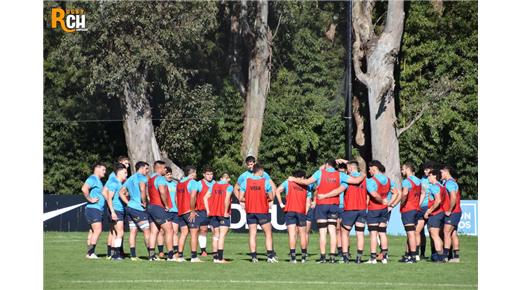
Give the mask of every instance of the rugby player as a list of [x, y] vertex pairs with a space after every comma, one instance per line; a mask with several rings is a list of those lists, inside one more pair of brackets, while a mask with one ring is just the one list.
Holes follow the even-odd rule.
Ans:
[[[320, 238], [320, 259], [316, 262], [321, 263], [327, 263], [326, 255], [327, 231], [330, 236], [330, 244], [329, 263], [336, 263], [337, 252], [336, 243], [336, 227], [338, 215], [339, 198], [339, 194], [348, 188], [348, 183], [356, 184], [362, 182], [365, 176], [355, 177], [350, 177], [346, 174], [342, 172], [336, 171], [335, 167], [336, 163], [335, 159], [328, 159], [323, 168], [318, 169], [310, 178], [304, 179], [300, 179], [293, 177], [289, 177], [288, 181], [296, 182], [301, 185], [309, 185], [313, 183], [317, 183], [317, 195], [315, 216], [317, 221]], [[336, 192], [330, 193], [336, 189]]]
[[[343, 250], [342, 254], [344, 263], [348, 263], [350, 260], [350, 232], [353, 226], [355, 226], [357, 241], [357, 246], [356, 263], [360, 264], [362, 260], [364, 245], [364, 229], [366, 221], [367, 198], [366, 179], [364, 179], [359, 185], [350, 184], [344, 194], [344, 212], [342, 213], [341, 230], [341, 235]], [[347, 172], [349, 176], [358, 177], [362, 174], [359, 171], [359, 165], [357, 161], [348, 161], [343, 159], [339, 159], [335, 161], [340, 164], [347, 164]]]
[[154, 161], [154, 174], [149, 178], [148, 183], [149, 203], [147, 209], [148, 214], [151, 218], [150, 247], [150, 261], [155, 261], [160, 259], [155, 255], [155, 246], [159, 230], [162, 229], [164, 233], [164, 238], [168, 252], [167, 261], [174, 261], [173, 257], [174, 253], [173, 248], [173, 230], [172, 221], [168, 213], [172, 205], [166, 179], [164, 176], [166, 173], [166, 163], [160, 160]]
[[416, 263], [417, 249], [416, 233], [417, 215], [417, 209], [419, 208], [419, 204], [421, 193], [421, 180], [415, 176], [415, 167], [409, 162], [407, 162], [402, 165], [401, 173], [405, 179], [402, 183], [402, 188], [401, 207], [400, 209], [402, 222], [406, 232], [407, 236], [406, 252], [400, 262], [411, 263]]
[[204, 204], [206, 209], [206, 213], [209, 218], [213, 233], [213, 251], [217, 253], [214, 256], [214, 263], [230, 263], [224, 259], [224, 247], [225, 237], [229, 229], [231, 221], [230, 217], [231, 211], [231, 197], [233, 193], [233, 187], [230, 183], [230, 176], [225, 172], [221, 177], [219, 181], [211, 186], [204, 196]]
[[[306, 215], [311, 203], [312, 192], [308, 190], [308, 186], [301, 185], [285, 180], [276, 190], [276, 195], [279, 205], [284, 209], [285, 215], [285, 221], [289, 237], [290, 261], [292, 263], [296, 263], [296, 251], [297, 231], [300, 237], [301, 257], [302, 255], [301, 262], [305, 263], [307, 259], [307, 234], [306, 230], [307, 220]], [[302, 170], [298, 170], [293, 173], [294, 177], [302, 179], [305, 178], [305, 172]], [[282, 203], [281, 195], [282, 191], [286, 193], [286, 204]]]
[[[125, 181], [119, 192], [119, 195], [124, 204], [126, 204], [126, 211], [128, 218], [132, 220], [133, 223], [129, 223], [130, 227], [130, 234], [129, 241], [132, 261], [137, 261], [139, 260], [136, 255], [136, 242], [137, 228], [141, 229], [144, 235], [144, 242], [147, 249], [149, 249], [149, 243], [150, 233], [148, 215], [145, 209], [147, 204], [148, 181], [147, 176], [149, 172], [149, 164], [143, 161], [139, 161], [135, 164], [136, 172]], [[150, 251], [149, 253], [148, 253], [151, 258]]]
[[459, 250], [459, 242], [457, 230], [462, 214], [460, 204], [460, 190], [458, 184], [452, 176], [454, 171], [450, 166], [444, 165], [440, 171], [446, 189], [448, 193], [449, 201], [450, 201], [449, 206], [445, 209], [444, 228], [444, 254], [447, 258], [451, 248], [453, 248], [453, 257], [448, 261], [452, 263], [460, 263]]
[[[345, 192], [341, 192], [339, 196], [338, 217], [336, 228], [336, 232], [337, 248], [338, 255], [342, 255], [344, 248], [347, 252], [349, 250], [348, 245], [343, 244], [341, 227], [342, 215], [344, 211], [344, 198]], [[342, 162], [339, 162], [339, 160], [336, 160], [338, 171], [346, 173], [347, 171], [347, 164]], [[340, 263], [344, 263], [346, 259], [340, 259]]]
[[421, 179], [421, 194], [419, 200], [419, 207], [417, 217], [417, 222], [415, 234], [416, 236], [416, 241], [420, 251], [416, 257], [416, 261], [420, 261], [420, 259], [425, 259], [426, 249], [426, 239], [425, 232], [424, 228], [427, 222], [424, 216], [425, 213], [428, 208], [428, 198], [427, 193], [429, 189], [430, 184], [428, 178], [429, 173], [434, 167], [432, 162], [428, 162], [423, 165], [423, 169], [424, 175]]
[[[377, 264], [377, 238], [379, 237], [381, 244], [382, 263], [386, 265], [388, 258], [388, 242], [386, 232], [387, 225], [391, 212], [400, 197], [400, 193], [399, 191], [388, 177], [383, 174], [385, 170], [384, 166], [378, 160], [374, 160], [368, 163], [369, 172], [372, 177], [368, 178], [366, 183], [369, 196], [369, 201], [367, 209], [367, 222], [370, 235], [370, 259], [365, 263], [372, 264]], [[394, 194], [389, 202], [388, 196], [391, 191]]]
[[113, 237], [111, 245], [111, 260], [121, 260], [123, 257], [121, 249], [124, 232], [124, 228], [125, 210], [122, 202], [119, 196], [119, 191], [127, 177], [127, 172], [126, 167], [120, 166], [115, 169], [115, 179], [109, 179], [109, 180], [103, 189], [103, 194], [106, 198], [111, 220], [110, 231]]
[[256, 250], [256, 245], [257, 225], [260, 225], [265, 234], [265, 243], [267, 254], [267, 263], [277, 263], [278, 261], [274, 253], [273, 248], [271, 221], [271, 216], [269, 212], [269, 201], [275, 199], [270, 181], [266, 178], [263, 166], [256, 162], [253, 167], [253, 175], [244, 179], [240, 185], [240, 192], [239, 201], [244, 202], [247, 216], [247, 222], [249, 229], [249, 243], [251, 260], [254, 264], [258, 262]]
[[431, 185], [430, 186], [427, 193], [429, 201], [428, 204], [428, 209], [425, 213], [425, 218], [428, 218], [428, 227], [430, 235], [433, 240], [436, 253], [432, 253], [431, 260], [434, 262], [444, 262], [443, 242], [440, 236], [440, 231], [443, 225], [444, 215], [444, 209], [443, 205], [447, 196], [446, 189], [440, 184], [441, 174], [439, 170], [435, 169], [429, 172], [428, 178]]
[[85, 217], [90, 227], [87, 240], [87, 253], [86, 258], [91, 259], [99, 259], [95, 253], [95, 249], [100, 233], [101, 235], [102, 227], [103, 212], [105, 203], [105, 199], [102, 194], [103, 184], [101, 180], [106, 174], [106, 166], [100, 163], [96, 163], [93, 168], [93, 174], [87, 178], [81, 189], [85, 198], [88, 202], [85, 209]]
[[166, 173], [165, 177], [167, 182], [168, 190], [172, 204], [172, 206], [169, 210], [168, 215], [168, 219], [172, 221], [173, 235], [172, 239], [173, 241], [173, 249], [174, 255], [173, 260], [176, 261], [178, 257], [179, 229], [179, 223], [178, 210], [176, 202], [176, 191], [178, 182], [173, 177], [173, 173], [171, 167], [166, 167]]
[[176, 262], [184, 262], [185, 260], [183, 256], [184, 247], [188, 232], [191, 238], [190, 242], [191, 250], [191, 262], [202, 262], [197, 255], [198, 233], [198, 227], [196, 227], [196, 220], [197, 214], [195, 210], [197, 193], [199, 191], [198, 183], [195, 179], [197, 175], [197, 169], [193, 166], [189, 165], [185, 167], [184, 172], [185, 177], [183, 177], [177, 185], [176, 201], [178, 209], [179, 225], [181, 232], [179, 240], [179, 254]]
[[[215, 183], [213, 179], [213, 169], [207, 165], [203, 170], [203, 179], [198, 182], [198, 190], [195, 210], [197, 214], [195, 224], [199, 229], [199, 235], [198, 240], [201, 250], [201, 256], [205, 257], [208, 255], [206, 250], [207, 240], [207, 236], [209, 221], [204, 203], [204, 197], [208, 191]], [[215, 248], [211, 249], [216, 252]]]
[[[107, 184], [111, 181], [116, 179], [116, 177], [115, 170], [119, 167], [125, 166], [123, 167], [127, 169], [127, 175], [129, 175], [129, 173], [130, 161], [128, 157], [124, 156], [120, 156], [117, 158], [117, 162], [114, 171], [110, 174], [106, 184]], [[112, 231], [109, 231], [107, 238], [107, 259], [110, 259], [112, 250], [111, 248], [113, 236]], [[123, 242], [120, 250], [121, 252], [121, 256], [124, 257], [123, 246]], [[108, 212], [108, 216], [112, 215], [110, 214], [112, 213]]]

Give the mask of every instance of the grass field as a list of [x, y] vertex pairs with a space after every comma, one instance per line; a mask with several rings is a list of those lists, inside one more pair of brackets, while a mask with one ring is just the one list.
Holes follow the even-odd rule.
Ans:
[[[225, 257], [233, 261], [226, 265], [212, 264], [209, 256], [203, 259], [209, 262], [199, 263], [149, 262], [145, 260], [134, 262], [127, 259], [120, 262], [105, 260], [106, 246], [106, 232], [101, 235], [96, 252], [103, 259], [95, 260], [85, 259], [86, 243], [86, 233], [45, 232], [44, 237], [44, 289], [175, 289], [179, 288], [200, 289], [281, 289], [351, 288], [358, 289], [420, 289], [428, 289], [451, 288], [464, 289], [477, 287], [477, 237], [461, 237], [461, 264], [438, 264], [422, 261], [417, 264], [404, 264], [397, 262], [403, 251], [404, 237], [389, 237], [390, 262], [386, 265], [351, 264], [316, 264], [318, 248], [317, 234], [312, 234], [309, 249], [311, 261], [305, 264], [289, 264], [288, 259], [287, 236], [281, 233], [274, 236], [275, 248], [280, 259], [279, 264], [268, 264], [265, 260], [262, 235], [258, 242], [260, 264], [249, 263], [247, 234], [237, 233], [230, 233], [226, 241]], [[138, 234], [137, 255], [144, 257], [146, 253], [142, 240], [142, 234]], [[365, 260], [369, 250], [365, 248]], [[130, 250], [125, 243], [125, 252]], [[208, 234], [208, 245], [211, 238]], [[187, 248], [185, 256], [189, 253]]]

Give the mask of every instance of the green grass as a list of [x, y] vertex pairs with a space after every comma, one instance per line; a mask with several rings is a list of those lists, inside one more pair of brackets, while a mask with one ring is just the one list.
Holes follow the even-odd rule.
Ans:
[[[247, 234], [237, 233], [230, 233], [226, 241], [225, 256], [233, 262], [226, 265], [214, 264], [210, 262], [194, 264], [190, 263], [152, 262], [145, 261], [133, 262], [128, 259], [120, 262], [110, 261], [104, 259], [94, 260], [85, 260], [86, 242], [86, 233], [45, 232], [44, 237], [44, 289], [171, 289], [175, 288], [202, 289], [314, 289], [318, 288], [393, 289], [430, 289], [449, 288], [464, 289], [477, 287], [477, 237], [461, 237], [461, 264], [438, 264], [422, 261], [417, 264], [402, 264], [397, 262], [403, 251], [404, 237], [389, 237], [390, 262], [386, 265], [327, 264], [318, 264], [314, 262], [318, 251], [317, 234], [312, 234], [310, 248], [311, 262], [304, 264], [288, 264], [287, 234], [274, 235], [275, 248], [281, 261], [277, 264], [267, 264], [263, 255], [259, 255], [260, 263], [256, 264], [249, 263]], [[106, 252], [106, 233], [102, 233], [96, 252], [100, 256]], [[138, 236], [137, 256], [146, 256], [141, 232]], [[258, 253], [264, 253], [263, 238], [260, 234]], [[365, 259], [369, 250], [365, 248]], [[124, 250], [129, 251], [127, 243]], [[208, 234], [208, 243], [212, 240]], [[202, 259], [209, 261], [210, 257]]]

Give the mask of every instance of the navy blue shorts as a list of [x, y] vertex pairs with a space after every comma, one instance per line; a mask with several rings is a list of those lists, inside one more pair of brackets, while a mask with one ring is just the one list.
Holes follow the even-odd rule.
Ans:
[[102, 222], [103, 218], [103, 213], [101, 210], [93, 208], [89, 208], [87, 206], [85, 209], [85, 217], [89, 225], [95, 223]]
[[172, 222], [178, 224], [179, 222], [178, 212], [167, 212], [167, 220]]
[[427, 223], [429, 228], [440, 228], [443, 226], [444, 220], [445, 215], [444, 212], [440, 212], [435, 215], [431, 216], [429, 216], [428, 221]]
[[451, 215], [449, 216], [445, 216], [444, 219], [444, 224], [448, 224], [453, 226], [456, 228], [457, 228], [460, 221], [461, 220], [462, 212], [458, 212], [460, 213], [451, 213]]
[[271, 222], [271, 214], [269, 213], [248, 213], [246, 217], [247, 219], [247, 223], [248, 225], [255, 224], [263, 225]]
[[159, 226], [167, 222], [168, 220], [168, 213], [163, 207], [156, 205], [148, 205], [147, 210], [148, 213], [150, 218], [150, 221], [153, 222]]
[[188, 219], [189, 217], [190, 212], [187, 212], [187, 213], [180, 215], [178, 215], [178, 223], [179, 227], [189, 226], [190, 223]]
[[148, 219], [148, 215], [146, 211], [141, 211], [128, 207], [127, 206], [126, 211], [127, 213], [130, 218], [136, 225], [141, 222], [149, 220]]
[[196, 211], [197, 215], [195, 220], [195, 224], [197, 224], [197, 227], [204, 226], [208, 226], [210, 221], [207, 215], [207, 211], [206, 210], [202, 210], [200, 211]]
[[341, 219], [342, 215], [342, 214], [344, 211], [344, 207], [339, 207], [338, 205], [338, 219]]
[[306, 226], [307, 218], [305, 214], [290, 211], [286, 213], [285, 214], [285, 221], [286, 225], [296, 225], [299, 227], [304, 227]]
[[230, 227], [231, 221], [230, 217], [216, 216], [211, 216], [210, 219], [210, 224], [213, 228], [224, 227]]
[[342, 224], [344, 226], [351, 227], [357, 222], [365, 224], [366, 223], [367, 215], [366, 210], [346, 210], [341, 214]]
[[331, 219], [336, 220], [338, 219], [338, 215], [339, 209], [338, 205], [330, 204], [324, 204], [320, 205], [316, 205], [315, 210], [316, 210], [315, 214], [316, 220], [327, 220]]
[[417, 211], [417, 218], [415, 219], [419, 220], [423, 220], [427, 221], [428, 220], [424, 218], [424, 215], [428, 209], [428, 207], [426, 206], [422, 207], [421, 207], [419, 211]]
[[413, 224], [416, 225], [417, 223], [417, 211], [415, 210], [411, 210], [403, 213], [401, 213], [401, 217], [403, 225]]
[[372, 224], [387, 223], [389, 219], [390, 215], [388, 209], [382, 209], [380, 210], [368, 210], [367, 213], [367, 224]]
[[111, 213], [109, 216], [111, 221], [113, 222], [117, 222], [122, 221], [124, 222], [125, 218], [125, 212], [123, 211], [116, 211], [118, 210], [115, 211], [117, 218], [117, 220], [113, 220], [111, 217]]
[[309, 208], [309, 209], [306, 216], [306, 220], [309, 222], [311, 222], [315, 220], [315, 208]]

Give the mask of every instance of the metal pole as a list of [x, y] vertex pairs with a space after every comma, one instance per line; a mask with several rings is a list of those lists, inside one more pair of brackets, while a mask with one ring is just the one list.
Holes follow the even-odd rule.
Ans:
[[347, 59], [345, 77], [345, 92], [346, 96], [345, 113], [345, 142], [346, 140], [345, 149], [345, 154], [349, 161], [352, 159], [352, 1], [348, 0], [350, 1], [346, 1], [346, 36], [347, 50]]

